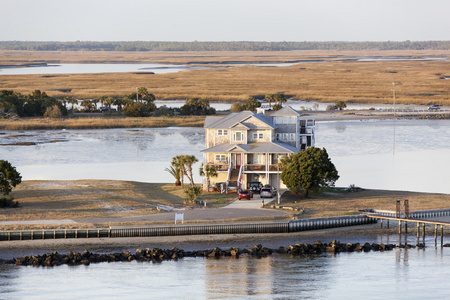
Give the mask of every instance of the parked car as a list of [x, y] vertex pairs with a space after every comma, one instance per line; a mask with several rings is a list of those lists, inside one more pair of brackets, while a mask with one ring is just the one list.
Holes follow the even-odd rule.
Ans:
[[262, 198], [272, 198], [277, 195], [277, 190], [272, 187], [265, 187], [261, 189], [260, 196]]
[[432, 105], [428, 107], [428, 110], [431, 111], [439, 111], [440, 109], [440, 105]]
[[239, 190], [238, 197], [240, 199], [245, 199], [250, 200], [252, 197], [253, 199], [253, 195], [252, 191], [246, 190]]
[[263, 186], [261, 182], [251, 182], [249, 188], [253, 193], [258, 193], [262, 190], [261, 189]]

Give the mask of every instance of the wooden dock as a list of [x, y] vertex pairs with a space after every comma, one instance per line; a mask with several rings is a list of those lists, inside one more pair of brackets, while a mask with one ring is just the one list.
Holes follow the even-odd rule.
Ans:
[[[435, 226], [434, 233], [435, 240], [435, 244], [437, 247], [438, 228], [440, 225], [440, 241], [441, 247], [443, 246], [444, 226], [450, 226], [450, 222], [437, 221], [431, 220], [418, 219], [407, 217], [395, 217], [389, 216], [373, 213], [369, 213], [365, 215], [370, 218], [374, 218], [380, 220], [381, 228], [383, 228], [383, 220], [387, 220], [387, 228], [389, 228], [389, 221], [398, 221], [399, 236], [402, 232], [402, 226], [407, 234], [408, 230], [408, 222], [416, 223], [417, 229], [417, 246], [419, 243], [420, 236], [422, 233], [422, 244], [425, 245], [425, 226], [426, 224]], [[422, 232], [420, 231], [422, 226]]]

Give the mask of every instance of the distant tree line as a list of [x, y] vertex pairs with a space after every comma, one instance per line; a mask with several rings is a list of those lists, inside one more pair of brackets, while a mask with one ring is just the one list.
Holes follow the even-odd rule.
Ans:
[[[50, 118], [61, 118], [68, 115], [68, 112], [83, 112], [88, 113], [99, 112], [103, 112], [111, 114], [113, 112], [131, 117], [163, 116], [182, 115], [208, 115], [215, 114], [216, 110], [210, 106], [209, 100], [195, 98], [187, 99], [185, 104], [180, 108], [171, 108], [164, 106], [157, 108], [153, 101], [157, 98], [144, 87], [140, 87], [134, 92], [123, 96], [115, 98], [104, 96], [92, 99], [82, 99], [78, 100], [72, 97], [66, 96], [59, 98], [54, 98], [39, 90], [34, 91], [28, 95], [23, 95], [17, 92], [10, 90], [0, 90], [0, 118], [3, 115], [16, 115], [20, 117], [25, 117], [42, 116]], [[111, 108], [114, 104], [115, 109]], [[100, 103], [100, 107], [96, 106]]]
[[280, 51], [303, 50], [337, 50], [341, 51], [350, 50], [450, 50], [450, 41], [408, 41], [350, 42], [341, 41], [318, 42], [298, 42], [286, 41], [280, 42], [244, 41], [240, 42], [236, 41], [211, 42], [207, 41], [179, 42], [175, 41], [124, 41], [106, 42], [86, 41], [64, 42], [15, 41], [0, 41], [0, 50], [7, 50], [51, 51]]

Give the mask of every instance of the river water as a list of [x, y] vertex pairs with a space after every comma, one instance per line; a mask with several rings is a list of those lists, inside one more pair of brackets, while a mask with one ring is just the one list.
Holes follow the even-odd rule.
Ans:
[[437, 249], [433, 247], [425, 250], [409, 249], [396, 249], [392, 251], [382, 252], [328, 254], [294, 257], [276, 254], [260, 259], [243, 255], [238, 259], [226, 258], [214, 259], [192, 258], [154, 263], [123, 262], [92, 264], [88, 266], [61, 266], [49, 268], [45, 267], [0, 266], [0, 297], [6, 299], [171, 299], [179, 298], [188, 299], [355, 299], [359, 297], [370, 299], [444, 299], [450, 295], [448, 284], [450, 253], [449, 248]]
[[[25, 180], [41, 179], [48, 180], [104, 179], [149, 182], [172, 182], [173, 178], [164, 169], [169, 166], [172, 157], [181, 154], [195, 155], [200, 162], [203, 158], [200, 152], [204, 147], [204, 128], [149, 128], [145, 129], [66, 130], [58, 130], [15, 132], [0, 131], [0, 157], [9, 161], [17, 168]], [[447, 168], [450, 164], [450, 151], [448, 138], [450, 134], [450, 120], [365, 120], [363, 121], [336, 121], [316, 123], [316, 146], [326, 148], [341, 177], [335, 185], [347, 187], [352, 184], [365, 188], [415, 191], [424, 192], [450, 193], [450, 173]], [[197, 171], [194, 174], [196, 182], [200, 182], [200, 178]], [[199, 162], [193, 168], [198, 171]]]

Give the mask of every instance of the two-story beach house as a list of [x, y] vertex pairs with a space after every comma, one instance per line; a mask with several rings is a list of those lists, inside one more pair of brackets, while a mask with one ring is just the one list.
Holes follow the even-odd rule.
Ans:
[[[289, 105], [279, 110], [270, 114], [264, 113], [254, 113], [250, 111], [244, 111], [223, 116], [211, 116], [207, 117], [204, 124], [206, 149], [202, 150], [204, 165], [214, 165], [219, 176], [211, 179], [211, 185], [224, 182], [226, 187], [243, 188], [248, 188], [250, 182], [259, 182], [277, 187], [278, 169], [277, 164], [281, 157], [304, 150], [308, 147], [314, 146], [315, 138], [315, 119], [303, 117], [301, 112], [294, 110]], [[203, 179], [203, 188], [207, 190], [206, 178]]]

